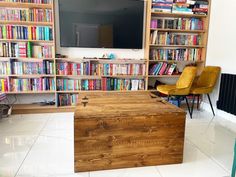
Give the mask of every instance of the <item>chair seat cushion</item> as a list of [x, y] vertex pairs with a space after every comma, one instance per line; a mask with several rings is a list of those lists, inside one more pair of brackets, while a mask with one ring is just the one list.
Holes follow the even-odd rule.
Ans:
[[196, 94], [194, 95], [201, 94], [207, 94], [212, 92], [212, 88], [210, 87], [195, 87], [191, 88], [190, 94]]
[[168, 95], [188, 95], [188, 90], [186, 89], [176, 89], [176, 85], [159, 85], [161, 86], [157, 86], [157, 91], [163, 94]]

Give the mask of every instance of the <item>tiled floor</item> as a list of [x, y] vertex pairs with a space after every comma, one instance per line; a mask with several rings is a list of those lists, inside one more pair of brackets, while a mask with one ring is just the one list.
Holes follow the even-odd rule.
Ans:
[[213, 120], [211, 114], [204, 112], [195, 112], [193, 120], [187, 118], [185, 147], [184, 154], [184, 163], [179, 165], [174, 165], [150, 167], [104, 171], [74, 174], [73, 169], [73, 113], [52, 114], [30, 115], [14, 115], [7, 119], [0, 120], [0, 177], [89, 177], [218, 177], [229, 176], [232, 163], [234, 142], [236, 135], [236, 125], [221, 118], [217, 117]]

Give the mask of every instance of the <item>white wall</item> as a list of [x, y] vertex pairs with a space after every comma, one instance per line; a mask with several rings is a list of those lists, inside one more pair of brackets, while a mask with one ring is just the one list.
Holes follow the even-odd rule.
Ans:
[[[207, 54], [206, 65], [221, 66], [222, 70], [222, 73], [229, 73], [236, 74], [236, 31], [236, 2], [235, 0], [229, 0], [225, 1], [219, 0], [212, 0], [212, 4], [211, 9], [209, 34]], [[212, 94], [212, 98], [214, 106], [216, 106], [216, 101], [218, 100], [219, 86], [219, 81], [217, 86]], [[216, 112], [221, 113], [221, 110]], [[209, 107], [209, 105], [206, 106]]]

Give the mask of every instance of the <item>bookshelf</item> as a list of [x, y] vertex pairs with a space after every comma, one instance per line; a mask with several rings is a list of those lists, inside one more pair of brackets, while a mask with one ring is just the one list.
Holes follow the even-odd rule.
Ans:
[[198, 67], [198, 73], [200, 73], [205, 65], [207, 49], [209, 19], [211, 0], [205, 0], [200, 2], [204, 4], [195, 3], [195, 4], [186, 5], [187, 1], [181, 0], [165, 1], [151, 0], [147, 0], [147, 15], [146, 30], [145, 53], [145, 59], [147, 59], [147, 65], [148, 77], [147, 75], [148, 90], [155, 90], [154, 85], [156, 80], [169, 83], [177, 80], [180, 74], [179, 72], [173, 72], [170, 76], [165, 72], [171, 64], [176, 66], [177, 69], [181, 71], [186, 65], [193, 64]]
[[0, 90], [10, 95], [12, 94], [16, 95], [21, 94], [55, 94], [56, 89], [55, 80], [56, 82], [55, 65], [55, 55], [54, 8], [53, 0], [24, 0], [24, 2], [12, 0], [2, 0], [0, 3], [0, 64]]
[[100, 93], [109, 91], [110, 92], [118, 92], [141, 91], [146, 91], [146, 85], [145, 81], [147, 76], [146, 75], [146, 60], [124, 59], [106, 60], [108, 59], [83, 59], [61, 58], [56, 58], [56, 83], [57, 105], [60, 107], [66, 107], [64, 106], [73, 107], [78, 101], [78, 93]]

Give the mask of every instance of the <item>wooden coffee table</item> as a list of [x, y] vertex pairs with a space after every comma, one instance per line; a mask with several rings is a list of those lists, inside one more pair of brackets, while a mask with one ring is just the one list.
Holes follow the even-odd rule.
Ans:
[[81, 103], [77, 106], [74, 117], [74, 164], [75, 172], [79, 172], [101, 170], [122, 168], [148, 166], [182, 163], [183, 157], [184, 138], [185, 130], [185, 121], [186, 113], [181, 109], [174, 106], [147, 92], [133, 93], [113, 93], [87, 94], [80, 94]]

